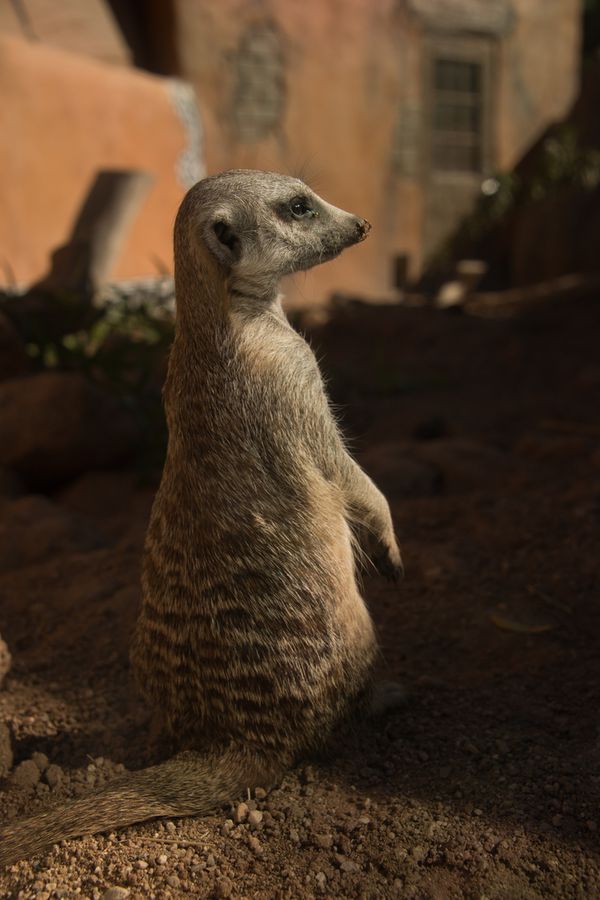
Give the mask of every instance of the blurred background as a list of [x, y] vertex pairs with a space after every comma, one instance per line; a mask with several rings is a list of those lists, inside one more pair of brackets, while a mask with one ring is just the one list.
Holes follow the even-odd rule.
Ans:
[[[333, 203], [368, 218], [374, 225], [373, 237], [356, 251], [298, 281], [289, 290], [291, 304], [323, 303], [334, 290], [375, 299], [397, 299], [398, 289], [419, 279], [444, 251], [457, 227], [476, 207], [480, 214], [469, 235], [476, 238], [495, 220], [544, 195], [516, 231], [545, 226], [548, 204], [558, 203], [562, 219], [578, 204], [597, 211], [597, 198], [581, 198], [581, 190], [594, 191], [599, 178], [597, 114], [598, 68], [594, 55], [598, 32], [598, 4], [593, 0], [320, 0], [264, 2], [241, 0], [4, 0], [0, 6], [0, 176], [3, 201], [0, 216], [0, 284], [25, 286], [45, 275], [51, 251], [66, 243], [98, 170], [139, 170], [153, 176], [102, 272], [102, 278], [129, 279], [172, 272], [171, 230], [175, 211], [186, 189], [203, 175], [234, 167], [254, 167], [301, 175]], [[545, 235], [544, 249], [523, 247], [523, 235], [505, 253], [503, 276], [514, 284], [571, 269], [575, 263], [597, 266], [597, 230], [582, 243], [571, 230], [560, 260], [553, 253], [557, 235]], [[527, 156], [526, 177], [516, 176]]]

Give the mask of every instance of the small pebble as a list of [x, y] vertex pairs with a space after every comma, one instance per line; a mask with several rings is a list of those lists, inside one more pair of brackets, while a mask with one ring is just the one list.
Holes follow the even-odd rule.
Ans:
[[313, 838], [314, 845], [322, 849], [330, 849], [333, 845], [333, 839], [332, 835], [328, 834], [315, 834]]
[[259, 787], [255, 789], [255, 796], [256, 800], [264, 800], [267, 795], [267, 791], [263, 788]]
[[262, 855], [263, 851], [262, 845], [259, 840], [256, 836], [250, 836], [248, 841], [248, 845], [253, 852], [257, 855]]
[[136, 867], [143, 870], [148, 868], [148, 864], [145, 860], [139, 859], [135, 862]]
[[239, 824], [245, 821], [248, 816], [249, 811], [248, 806], [245, 802], [240, 802], [236, 808], [233, 815], [233, 819], [236, 824]]
[[129, 897], [130, 893], [131, 892], [127, 889], [119, 886], [115, 886], [107, 889], [101, 896], [101, 900], [124, 900]]
[[15, 768], [10, 777], [10, 785], [22, 789], [33, 789], [39, 781], [41, 773], [33, 758], [22, 762]]
[[178, 875], [173, 874], [169, 876], [168, 876], [166, 880], [168, 884], [172, 887], [178, 887], [180, 884], [180, 879]]
[[50, 764], [44, 772], [44, 776], [47, 783], [51, 788], [58, 786], [63, 780], [63, 771], [57, 764]]
[[351, 860], [347, 858], [340, 854], [336, 854], [336, 861], [340, 869], [344, 872], [349, 873], [353, 873], [359, 871], [359, 866]]
[[215, 896], [218, 898], [227, 898], [231, 897], [233, 889], [233, 885], [231, 881], [226, 878], [222, 878], [217, 882], [215, 890]]
[[231, 819], [227, 819], [223, 824], [221, 828], [221, 833], [225, 836], [231, 833], [235, 826], [235, 822]]
[[157, 864], [161, 866], [166, 865], [168, 861], [168, 858], [166, 854], [160, 854], [157, 859]]
[[165, 824], [166, 831], [170, 834], [172, 834], [176, 832], [176, 828], [175, 824], [171, 821], [167, 821]]
[[415, 845], [411, 851], [411, 855], [413, 859], [417, 862], [422, 862], [425, 858], [427, 854], [427, 850], [423, 847], [419, 845]]
[[48, 757], [44, 753], [38, 752], [34, 752], [31, 758], [38, 768], [42, 773], [47, 769], [49, 762]]
[[252, 827], [256, 827], [260, 825], [263, 819], [263, 813], [258, 810], [252, 810], [248, 815], [248, 822]]

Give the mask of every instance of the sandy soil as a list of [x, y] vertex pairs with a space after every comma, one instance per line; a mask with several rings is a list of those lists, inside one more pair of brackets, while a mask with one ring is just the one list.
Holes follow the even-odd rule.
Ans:
[[[490, 321], [422, 310], [349, 307], [312, 336], [357, 454], [390, 498], [404, 551], [406, 578], [400, 588], [367, 576], [364, 588], [381, 636], [383, 676], [403, 680], [410, 692], [404, 709], [342, 741], [329, 758], [308, 762], [287, 776], [278, 789], [204, 819], [151, 823], [106, 836], [64, 843], [42, 857], [17, 864], [0, 875], [0, 897], [23, 898], [334, 897], [363, 898], [588, 898], [600, 896], [600, 606], [598, 594], [600, 498], [598, 304], [557, 305], [511, 321]], [[139, 484], [135, 472], [87, 474], [50, 498], [25, 496], [3, 501], [0, 519], [0, 631], [13, 654], [13, 667], [0, 693], [0, 721], [8, 722], [16, 760], [0, 800], [0, 817], [20, 816], [104, 782], [122, 766], [136, 768], [151, 759], [146, 715], [128, 681], [127, 645], [138, 599], [139, 554], [153, 490]]]

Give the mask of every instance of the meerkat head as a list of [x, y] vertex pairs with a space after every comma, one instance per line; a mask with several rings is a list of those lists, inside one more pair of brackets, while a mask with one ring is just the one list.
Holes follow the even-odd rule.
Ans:
[[190, 214], [177, 216], [187, 225], [187, 240], [202, 244], [219, 264], [229, 278], [233, 287], [241, 293], [245, 289], [254, 294], [271, 294], [282, 276], [310, 268], [335, 257], [348, 247], [365, 239], [371, 227], [366, 220], [328, 204], [299, 179], [274, 173], [250, 170], [234, 170], [199, 181], [189, 192], [181, 207]]

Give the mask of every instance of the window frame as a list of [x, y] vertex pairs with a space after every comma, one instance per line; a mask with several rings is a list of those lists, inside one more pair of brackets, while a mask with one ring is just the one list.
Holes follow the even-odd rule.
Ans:
[[[424, 115], [423, 156], [426, 172], [426, 180], [481, 181], [493, 170], [495, 160], [494, 145], [494, 113], [496, 98], [493, 90], [495, 63], [494, 45], [489, 38], [468, 38], [457, 36], [448, 38], [432, 37], [428, 40], [424, 58]], [[480, 78], [479, 105], [480, 112], [479, 143], [480, 160], [478, 169], [443, 168], [435, 166], [436, 131], [434, 121], [438, 93], [435, 82], [436, 63], [443, 60], [450, 62], [473, 64], [479, 66]], [[456, 137], [460, 132], [452, 132]]]

